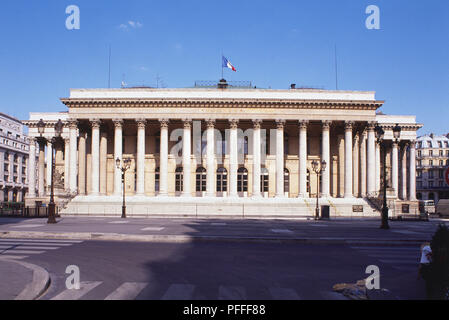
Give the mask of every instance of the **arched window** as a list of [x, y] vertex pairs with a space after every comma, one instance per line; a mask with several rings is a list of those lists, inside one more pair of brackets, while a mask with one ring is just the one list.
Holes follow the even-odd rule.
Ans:
[[155, 192], [159, 192], [160, 190], [160, 169], [158, 166], [155, 170]]
[[248, 190], [248, 172], [246, 168], [242, 167], [241, 166], [238, 170], [237, 175], [237, 192], [247, 192]]
[[269, 183], [268, 185], [269, 179], [269, 174], [267, 169], [263, 167], [262, 169], [261, 167], [260, 185], [260, 189], [262, 193], [268, 192]]
[[182, 192], [183, 190], [183, 167], [177, 167], [175, 171], [175, 191], [178, 192]]
[[221, 167], [217, 169], [217, 187], [216, 191], [219, 192], [227, 192], [227, 179], [228, 179], [227, 175], [227, 171], [225, 168]]
[[289, 153], [289, 139], [288, 134], [284, 132], [284, 155], [288, 155]]
[[196, 191], [198, 192], [202, 192], [206, 191], [206, 169], [203, 167], [198, 167], [196, 171]]
[[289, 186], [290, 188], [289, 179], [289, 170], [286, 168], [284, 168], [284, 195], [285, 193], [288, 197], [289, 191]]

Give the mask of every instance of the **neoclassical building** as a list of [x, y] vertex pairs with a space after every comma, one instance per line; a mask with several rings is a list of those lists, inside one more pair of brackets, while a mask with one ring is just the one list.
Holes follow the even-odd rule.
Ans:
[[[414, 116], [389, 116], [375, 113], [385, 102], [376, 99], [374, 92], [334, 91], [311, 89], [299, 89], [279, 90], [229, 87], [222, 84], [214, 88], [163, 89], [147, 88], [97, 89], [72, 89], [68, 98], [60, 99], [69, 111], [58, 113], [31, 113], [28, 121], [29, 133], [34, 139], [31, 149], [39, 149], [38, 164], [31, 161], [29, 165], [38, 167], [38, 176], [29, 176], [29, 184], [37, 186], [37, 194], [30, 192], [26, 200], [30, 206], [38, 199], [45, 201], [48, 196], [45, 186], [51, 179], [51, 165], [45, 165], [45, 155], [54, 147], [56, 151], [55, 183], [59, 197], [64, 204], [63, 214], [120, 215], [122, 202], [122, 174], [115, 161], [129, 159], [130, 165], [125, 174], [125, 191], [128, 215], [228, 216], [309, 216], [314, 214], [317, 192], [320, 205], [329, 206], [331, 216], [379, 216], [378, 208], [371, 200], [376, 198], [381, 187], [381, 156], [374, 129], [378, 123], [385, 131], [385, 141], [387, 145], [388, 197], [397, 211], [401, 204], [416, 206], [415, 177], [415, 147], [416, 131], [422, 126], [417, 124]], [[61, 137], [53, 145], [54, 127], [59, 118], [65, 125]], [[314, 173], [312, 161], [326, 162], [326, 167], [320, 176]], [[392, 129], [397, 123], [402, 127], [400, 141], [393, 141]], [[46, 126], [43, 134], [39, 134], [37, 124], [41, 118]]]

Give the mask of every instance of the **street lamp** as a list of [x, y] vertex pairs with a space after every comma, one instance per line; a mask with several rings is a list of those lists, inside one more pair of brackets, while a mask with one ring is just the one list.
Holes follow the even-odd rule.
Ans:
[[53, 224], [57, 223], [55, 217], [55, 213], [54, 190], [54, 185], [55, 163], [55, 145], [60, 137], [63, 129], [63, 124], [61, 120], [59, 119], [57, 123], [55, 125], [54, 129], [55, 134], [51, 141], [52, 145], [52, 149], [51, 160], [52, 161], [51, 166], [52, 171], [51, 174], [51, 186], [50, 201], [48, 207], [48, 219], [47, 223], [49, 224]]
[[[383, 155], [382, 161], [383, 165], [383, 191], [382, 189], [383, 195], [382, 216], [381, 229], [389, 229], [388, 218], [388, 212], [386, 191], [387, 189], [386, 164], [386, 147], [384, 137], [385, 132], [381, 127], [377, 125], [375, 129], [377, 141], [382, 149]], [[401, 131], [401, 127], [397, 124], [393, 129], [393, 140], [396, 144], [399, 140]]]
[[126, 218], [126, 213], [125, 194], [125, 175], [126, 171], [130, 168], [131, 162], [132, 161], [128, 158], [123, 160], [123, 166], [121, 166], [121, 161], [118, 157], [116, 160], [116, 165], [117, 169], [121, 170], [122, 174], [123, 195], [122, 215], [121, 218]]
[[315, 220], [318, 220], [320, 215], [319, 202], [319, 198], [320, 190], [319, 192], [320, 180], [320, 176], [322, 173], [326, 168], [326, 161], [323, 160], [321, 163], [321, 167], [320, 164], [318, 161], [314, 160], [312, 163], [312, 166], [313, 170], [317, 175], [317, 188], [316, 201]]

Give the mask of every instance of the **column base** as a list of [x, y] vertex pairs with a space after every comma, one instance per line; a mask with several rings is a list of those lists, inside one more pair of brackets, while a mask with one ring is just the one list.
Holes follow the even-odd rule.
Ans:
[[296, 198], [309, 198], [308, 194], [307, 193], [303, 194], [305, 193], [301, 193], [297, 195], [299, 196]]
[[189, 198], [193, 196], [189, 193], [183, 193], [182, 192], [181, 197], [185, 198]]

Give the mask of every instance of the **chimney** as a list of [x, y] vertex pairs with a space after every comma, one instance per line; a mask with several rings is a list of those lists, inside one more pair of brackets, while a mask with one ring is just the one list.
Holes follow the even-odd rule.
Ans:
[[221, 89], [225, 89], [229, 86], [228, 85], [225, 79], [221, 79], [218, 84], [218, 88]]
[[290, 89], [296, 89], [296, 84], [291, 84], [290, 87]]

